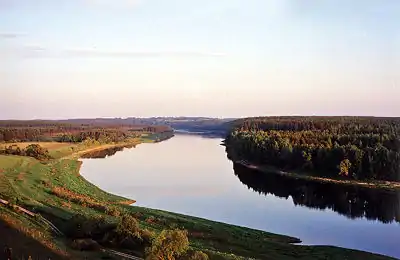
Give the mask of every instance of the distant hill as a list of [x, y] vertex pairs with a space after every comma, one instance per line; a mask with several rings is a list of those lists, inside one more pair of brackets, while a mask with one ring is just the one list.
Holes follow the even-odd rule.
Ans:
[[161, 117], [139, 118], [132, 117], [128, 118], [105, 118], [83, 119], [75, 119], [61, 120], [58, 122], [71, 124], [90, 125], [94, 126], [101, 125], [103, 126], [108, 125], [122, 125], [126, 126], [141, 125], [165, 125], [170, 127], [176, 130], [182, 130], [190, 132], [208, 132], [216, 134], [225, 134], [229, 130], [230, 126], [229, 122], [236, 120], [233, 118], [224, 118], [192, 117]]
[[125, 130], [130, 129], [140, 130], [152, 132], [160, 132], [173, 130], [198, 134], [225, 137], [231, 127], [231, 123], [235, 120], [230, 118], [224, 119], [219, 118], [197, 117], [158, 117], [142, 118], [130, 117], [128, 118], [87, 118], [59, 120], [6, 120], [0, 121], [0, 140], [4, 139], [4, 136], [13, 133], [21, 132], [21, 135], [27, 136], [26, 131], [31, 132], [33, 128], [35, 133], [44, 129], [46, 133], [51, 129], [51, 134], [62, 132], [72, 132], [87, 131], [101, 128]]

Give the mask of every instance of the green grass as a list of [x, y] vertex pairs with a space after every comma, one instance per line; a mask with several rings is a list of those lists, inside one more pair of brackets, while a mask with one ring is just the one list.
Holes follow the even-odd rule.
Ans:
[[213, 259], [281, 259], [285, 260], [296, 259], [390, 259], [385, 257], [363, 252], [327, 246], [299, 246], [291, 243], [299, 242], [299, 239], [207, 220], [164, 211], [126, 205], [118, 203], [127, 199], [107, 193], [88, 182], [79, 175], [80, 162], [74, 159], [58, 159], [46, 162], [41, 162], [32, 158], [13, 156], [0, 156], [0, 197], [7, 198], [18, 198], [18, 204], [34, 211], [39, 212], [48, 218], [61, 229], [73, 215], [79, 213], [89, 217], [103, 216], [110, 222], [116, 222], [117, 218], [107, 214], [103, 211], [52, 194], [52, 187], [63, 187], [70, 192], [109, 207], [113, 207], [120, 212], [129, 212], [135, 215], [143, 228], [147, 228], [158, 233], [165, 229], [177, 227], [187, 229], [192, 248], [206, 252]]

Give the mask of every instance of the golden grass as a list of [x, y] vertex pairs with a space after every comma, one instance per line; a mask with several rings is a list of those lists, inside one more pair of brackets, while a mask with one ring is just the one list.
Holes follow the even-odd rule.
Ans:
[[97, 206], [98, 206], [102, 204], [98, 202], [90, 197], [86, 195], [79, 194], [71, 191], [63, 187], [62, 187], [57, 186], [52, 188], [51, 192], [55, 195], [60, 198], [66, 199], [66, 200], [80, 204], [80, 205]]
[[[76, 193], [67, 189], [66, 188], [57, 186], [57, 187], [52, 187], [51, 192], [58, 197], [66, 200], [70, 202], [76, 203], [84, 207], [93, 208], [91, 209], [97, 210], [111, 216], [117, 217], [122, 215], [123, 211], [122, 213], [117, 207], [109, 205], [99, 202], [92, 198], [86, 195]], [[63, 203], [66, 207], [70, 208], [72, 204], [68, 203]]]

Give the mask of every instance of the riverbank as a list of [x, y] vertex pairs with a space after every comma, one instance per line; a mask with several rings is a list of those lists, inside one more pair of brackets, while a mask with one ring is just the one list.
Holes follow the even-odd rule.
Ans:
[[362, 181], [347, 179], [332, 178], [322, 177], [313, 176], [308, 172], [285, 171], [273, 166], [267, 165], [263, 165], [252, 162], [241, 158], [235, 154], [231, 147], [224, 142], [223, 141], [221, 145], [225, 146], [228, 158], [235, 163], [239, 164], [250, 169], [254, 169], [266, 174], [274, 174], [283, 175], [292, 178], [305, 180], [313, 182], [328, 183], [340, 185], [355, 186], [374, 189], [400, 190], [400, 182], [382, 181], [377, 181], [373, 180], [369, 181]]
[[[327, 259], [391, 259], [386, 257], [358, 251], [326, 246], [300, 246], [292, 244], [300, 242], [300, 239], [226, 224], [164, 211], [125, 205], [127, 199], [107, 193], [85, 180], [79, 173], [81, 164], [77, 159], [80, 155], [95, 150], [112, 148], [108, 146], [97, 146], [79, 150], [69, 150], [71, 154], [46, 162], [41, 162], [33, 158], [16, 156], [0, 156], [0, 195], [11, 201], [47, 218], [65, 233], [69, 228], [68, 224], [78, 213], [89, 219], [96, 219], [100, 217], [110, 224], [118, 222], [123, 214], [133, 215], [139, 222], [140, 227], [159, 234], [164, 229], [180, 228], [187, 229], [191, 248], [195, 250], [200, 250], [208, 254], [211, 259]], [[60, 259], [66, 255], [70, 259], [79, 259], [84, 256], [90, 259], [101, 259], [103, 252], [80, 252], [70, 249], [65, 238], [61, 237], [56, 237], [34, 221], [8, 208], [0, 207], [1, 214], [11, 217], [1, 217], [2, 221], [8, 223], [6, 219], [18, 219], [18, 226], [27, 226], [31, 230], [36, 230], [44, 235], [34, 235], [39, 242], [46, 241], [45, 245], [53, 252], [60, 252]], [[142, 252], [129, 252], [143, 258]]]
[[293, 178], [297, 179], [301, 179], [314, 182], [325, 183], [329, 183], [341, 185], [356, 186], [367, 188], [377, 189], [398, 190], [400, 189], [400, 183], [396, 182], [382, 181], [371, 181], [369, 182], [352, 180], [334, 179], [329, 178], [317, 177], [309, 175], [292, 172], [283, 171], [271, 166], [254, 164], [244, 160], [234, 160], [234, 163], [236, 163], [246, 167], [250, 169], [254, 169], [267, 174], [276, 174]]

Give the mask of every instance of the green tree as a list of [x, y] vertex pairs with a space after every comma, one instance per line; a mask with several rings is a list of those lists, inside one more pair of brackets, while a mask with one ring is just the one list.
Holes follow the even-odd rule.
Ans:
[[153, 242], [151, 247], [146, 249], [147, 260], [174, 260], [178, 257], [182, 255], [188, 250], [189, 246], [189, 241], [187, 235], [187, 231], [175, 229], [176, 230], [163, 230], [156, 238]]
[[44, 148], [37, 144], [32, 144], [28, 146], [27, 146], [25, 150], [26, 157], [27, 156], [33, 157], [40, 160], [49, 158], [48, 150]]
[[116, 233], [122, 238], [140, 238], [140, 230], [139, 223], [136, 218], [127, 214], [126, 214], [122, 216], [121, 220], [120, 220], [116, 229]]
[[344, 176], [342, 175], [347, 176], [349, 175], [349, 171], [351, 167], [351, 162], [347, 159], [343, 160], [342, 160], [339, 166], [339, 170], [340, 169], [339, 175]]

